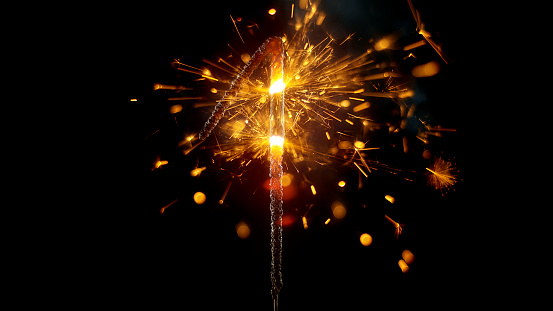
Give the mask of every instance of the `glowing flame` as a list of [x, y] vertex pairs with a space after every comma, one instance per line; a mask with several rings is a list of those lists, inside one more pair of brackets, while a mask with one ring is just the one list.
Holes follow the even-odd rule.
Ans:
[[269, 89], [269, 93], [272, 94], [278, 93], [283, 91], [286, 85], [285, 84], [283, 81], [283, 79], [279, 79], [272, 84]]
[[280, 136], [271, 136], [269, 140], [270, 141], [270, 145], [271, 147], [276, 146], [282, 147], [284, 142], [284, 138]]

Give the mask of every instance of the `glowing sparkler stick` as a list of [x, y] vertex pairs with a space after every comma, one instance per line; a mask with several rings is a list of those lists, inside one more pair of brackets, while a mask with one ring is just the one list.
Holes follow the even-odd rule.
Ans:
[[270, 201], [271, 223], [271, 251], [272, 255], [271, 264], [271, 292], [274, 302], [273, 306], [275, 310], [278, 308], [278, 294], [282, 286], [282, 275], [281, 271], [282, 253], [282, 218], [283, 214], [282, 203], [283, 192], [282, 181], [282, 164], [283, 146], [285, 134], [284, 103], [284, 91], [285, 85], [283, 81], [284, 57], [284, 50], [281, 38], [273, 37], [271, 43], [271, 52], [272, 56], [271, 69], [271, 85], [269, 90], [270, 96], [270, 160]]
[[271, 85], [269, 90], [270, 96], [270, 113], [269, 120], [270, 154], [270, 192], [271, 232], [271, 251], [272, 255], [271, 264], [271, 294], [273, 298], [275, 311], [278, 306], [278, 294], [282, 286], [281, 264], [282, 260], [282, 218], [283, 214], [282, 205], [283, 190], [282, 185], [282, 164], [283, 146], [285, 134], [284, 111], [284, 91], [285, 85], [283, 80], [284, 62], [284, 51], [283, 42], [280, 37], [269, 37], [254, 54], [244, 68], [233, 81], [229, 89], [215, 107], [210, 117], [199, 134], [199, 138], [202, 142], [208, 137], [223, 116], [226, 110], [231, 104], [234, 98], [247, 82], [249, 78], [265, 57], [270, 56], [270, 81]]

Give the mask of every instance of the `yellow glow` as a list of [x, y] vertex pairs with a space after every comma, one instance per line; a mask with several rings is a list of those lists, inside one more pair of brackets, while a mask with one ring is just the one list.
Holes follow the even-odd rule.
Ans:
[[244, 63], [248, 63], [249, 62], [251, 58], [249, 54], [248, 53], [244, 53], [242, 54], [241, 55], [241, 59]]
[[406, 262], [402, 259], [401, 258], [398, 262], [398, 264], [403, 273], [407, 273], [409, 269], [409, 267]]
[[154, 164], [156, 169], [164, 165], [168, 164], [168, 161], [164, 160], [159, 160], [154, 163], [156, 164]]
[[271, 148], [274, 146], [280, 146], [282, 148], [284, 142], [284, 138], [280, 136], [271, 136], [269, 140]]
[[320, 12], [318, 17], [316, 21], [316, 25], [320, 26], [323, 22], [326, 17], [326, 14], [322, 12]]
[[170, 113], [173, 114], [177, 113], [181, 111], [182, 111], [183, 107], [181, 106], [183, 105], [177, 104], [170, 107]]
[[331, 218], [329, 218], [325, 221], [325, 225], [329, 225], [328, 224], [331, 220]]
[[349, 100], [344, 100], [340, 102], [340, 106], [345, 108], [349, 107], [351, 103], [350, 102]]
[[208, 76], [212, 76], [211, 71], [209, 69], [205, 68], [202, 70], [203, 75]]
[[218, 91], [216, 88], [212, 88], [210, 89], [211, 93], [212, 93], [216, 94]]
[[440, 66], [438, 62], [434, 61], [431, 61], [431, 62], [417, 66], [412, 69], [412, 75], [415, 77], [428, 77], [436, 75], [440, 70]]
[[304, 229], [308, 229], [308, 227], [307, 220], [305, 216], [303, 216], [302, 219], [302, 221]]
[[412, 264], [415, 258], [415, 257], [411, 251], [407, 249], [405, 249], [402, 253], [402, 257], [406, 264], [410, 265], [411, 264]]
[[316, 196], [316, 192], [317, 193], [314, 185], [311, 185], [311, 190], [314, 196], [315, 194]]
[[363, 102], [363, 103], [358, 105], [353, 108], [354, 113], [355, 112], [358, 112], [362, 110], [366, 109], [370, 107], [370, 103], [368, 102]]
[[356, 141], [355, 140], [354, 145], [357, 149], [361, 149], [365, 147], [365, 143], [361, 141]]
[[136, 102], [138, 100], [134, 98], [133, 98], [129, 100], [132, 102]]
[[282, 176], [281, 183], [283, 187], [287, 187], [291, 184], [293, 176], [290, 174], [286, 174]]
[[251, 232], [249, 227], [245, 222], [241, 221], [235, 226], [235, 227], [237, 234], [241, 239], [245, 239], [248, 238]]
[[388, 48], [390, 46], [391, 42], [388, 38], [384, 38], [377, 42], [376, 46], [375, 44], [375, 49], [378, 51]]
[[206, 195], [202, 192], [196, 192], [193, 197], [195, 203], [200, 205], [204, 203], [205, 203], [206, 199]]
[[196, 168], [191, 171], [190, 172], [190, 176], [195, 177], [199, 176], [203, 170], [204, 171], [207, 168], [205, 167], [198, 167], [200, 168]]
[[344, 181], [339, 181], [338, 184], [339, 187], [344, 187], [346, 184], [346, 182]]
[[333, 203], [331, 207], [333, 214], [336, 219], [340, 219], [344, 218], [346, 214], [346, 210], [344, 206], [339, 202], [337, 201]]
[[327, 139], [330, 140], [331, 139], [329, 133], [327, 132], [325, 132]]
[[276, 11], [276, 9], [272, 8], [268, 11], [268, 14], [273, 15], [275, 15]]
[[372, 236], [366, 233], [363, 233], [360, 237], [360, 241], [362, 245], [367, 246], [371, 245], [372, 243]]
[[270, 86], [269, 91], [270, 94], [273, 94], [281, 92], [285, 89], [286, 86], [282, 78], [276, 81]]
[[385, 199], [391, 203], [393, 203], [391, 204], [395, 203], [395, 198], [390, 195], [385, 195]]

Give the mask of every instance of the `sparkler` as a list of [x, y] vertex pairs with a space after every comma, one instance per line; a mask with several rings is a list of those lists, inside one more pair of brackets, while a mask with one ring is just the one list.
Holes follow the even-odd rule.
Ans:
[[[406, 131], [407, 120], [419, 123], [417, 137], [423, 144], [429, 144], [428, 135], [438, 136], [442, 132], [452, 132], [456, 130], [433, 127], [416, 114], [414, 105], [409, 102], [415, 92], [408, 87], [411, 77], [427, 77], [437, 74], [441, 67], [434, 61], [414, 67], [410, 74], [399, 71], [385, 62], [378, 61], [375, 53], [385, 51], [397, 38], [390, 36], [382, 38], [356, 56], [341, 54], [334, 49], [354, 38], [352, 33], [343, 41], [337, 41], [328, 33], [317, 39], [310, 35], [315, 25], [322, 25], [326, 15], [318, 10], [315, 3], [308, 7], [305, 0], [295, 14], [293, 4], [290, 16], [294, 30], [290, 35], [268, 38], [251, 56], [239, 53], [229, 46], [246, 63], [243, 69], [220, 58], [217, 63], [205, 60], [212, 70], [197, 68], [175, 61], [178, 70], [195, 74], [208, 82], [228, 88], [223, 97], [219, 99], [195, 141], [190, 135], [183, 144], [185, 155], [208, 139], [210, 135], [228, 138], [203, 147], [229, 162], [237, 159], [243, 169], [253, 161], [269, 159], [269, 170], [271, 253], [271, 292], [274, 308], [278, 307], [278, 295], [283, 285], [282, 276], [283, 163], [301, 177], [314, 197], [319, 189], [303, 173], [303, 169], [338, 163], [358, 171], [360, 190], [363, 178], [368, 178], [373, 171], [387, 172], [409, 181], [413, 173], [427, 178], [428, 184], [438, 190], [450, 189], [456, 182], [452, 163], [438, 158], [428, 168], [406, 172], [370, 155], [381, 147], [374, 138], [382, 128], [387, 135], [403, 135]], [[447, 65], [448, 58], [421, 27], [419, 14], [408, 1], [424, 40], [407, 45], [402, 49], [407, 52], [429, 43]], [[400, 152], [407, 154], [415, 150], [405, 135], [399, 139]], [[346, 208], [341, 204], [332, 204], [332, 211], [335, 219], [345, 218]], [[386, 220], [395, 226], [394, 236], [399, 239], [404, 226], [384, 214]], [[299, 214], [303, 228], [308, 231], [308, 215], [314, 204]], [[157, 84], [155, 90], [186, 91], [185, 87]], [[369, 246], [372, 242], [372, 236], [365, 234], [360, 237], [362, 245]], [[242, 43], [246, 37], [239, 33], [239, 20], [230, 17]], [[229, 181], [218, 203], [222, 205], [233, 182]], [[195, 167], [190, 176], [198, 176], [206, 167]], [[202, 97], [178, 97], [178, 100], [206, 99]], [[159, 160], [154, 165], [154, 169], [168, 163]], [[395, 199], [387, 194], [385, 199], [393, 204]], [[346, 181], [339, 181], [338, 187], [346, 187]], [[194, 107], [210, 105], [205, 103], [195, 103]], [[217, 94], [217, 88], [211, 87], [211, 94]], [[236, 226], [245, 232], [247, 225]], [[205, 200], [205, 194], [201, 200], [195, 202], [201, 205]], [[379, 111], [391, 111], [391, 117]], [[176, 201], [160, 209], [161, 213]], [[328, 225], [332, 218], [328, 218], [323, 224]], [[171, 113], [177, 114], [183, 109], [181, 105], [179, 110]], [[305, 9], [304, 15], [297, 14]], [[269, 14], [277, 14], [273, 9]]]

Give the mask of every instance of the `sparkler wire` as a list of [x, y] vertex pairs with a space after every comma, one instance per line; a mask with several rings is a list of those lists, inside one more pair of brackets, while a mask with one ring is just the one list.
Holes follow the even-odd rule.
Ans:
[[274, 36], [267, 39], [252, 56], [250, 60], [233, 81], [229, 89], [215, 107], [210, 117], [206, 122], [199, 134], [199, 138], [202, 142], [209, 136], [223, 116], [225, 112], [246, 83], [251, 75], [266, 57], [270, 56], [270, 78], [271, 82], [270, 95], [270, 134], [270, 199], [271, 229], [271, 292], [275, 310], [278, 305], [278, 294], [283, 284], [281, 268], [282, 258], [282, 218], [283, 214], [282, 203], [283, 193], [282, 180], [283, 170], [282, 165], [283, 145], [285, 134], [285, 122], [284, 107], [285, 103], [284, 90], [284, 48], [282, 38]]
[[205, 140], [211, 133], [224, 115], [226, 110], [232, 103], [235, 97], [245, 85], [251, 75], [263, 60], [269, 53], [274, 54], [274, 49], [277, 48], [278, 40], [282, 46], [282, 40], [278, 37], [270, 37], [263, 43], [253, 55], [250, 60], [232, 82], [230, 88], [225, 93], [222, 99], [218, 101], [211, 115], [204, 125], [198, 136], [201, 141]]
[[272, 256], [271, 263], [271, 292], [276, 310], [278, 295], [283, 283], [281, 269], [282, 257], [282, 218], [283, 214], [282, 203], [283, 192], [282, 181], [283, 170], [282, 165], [283, 146], [285, 134], [284, 103], [285, 100], [284, 89], [276, 89], [275, 86], [279, 86], [283, 87], [284, 53], [283, 43], [281, 38], [275, 37], [270, 38], [272, 44], [270, 49], [272, 56], [271, 66], [270, 113], [269, 119], [270, 121], [270, 201], [271, 225], [271, 252]]

